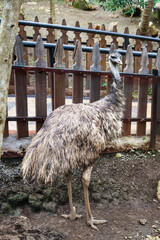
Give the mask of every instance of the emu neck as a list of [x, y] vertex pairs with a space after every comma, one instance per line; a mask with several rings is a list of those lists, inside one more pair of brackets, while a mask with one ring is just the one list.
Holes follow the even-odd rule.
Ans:
[[110, 68], [115, 80], [117, 81], [115, 82], [120, 81], [121, 83], [121, 78], [119, 72], [117, 64], [111, 63], [109, 60], [109, 64]]
[[119, 111], [123, 109], [124, 105], [124, 99], [123, 88], [121, 79], [118, 68], [117, 64], [114, 64], [110, 62], [110, 68], [112, 72], [113, 76], [113, 83], [112, 83], [109, 95], [106, 98], [107, 102], [109, 103], [110, 107], [115, 106], [112, 108]]

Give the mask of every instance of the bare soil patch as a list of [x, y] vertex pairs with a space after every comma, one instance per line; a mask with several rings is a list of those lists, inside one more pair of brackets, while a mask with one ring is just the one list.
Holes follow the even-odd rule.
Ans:
[[[159, 163], [160, 156], [158, 152], [152, 153], [153, 152], [146, 153], [138, 150], [134, 152], [123, 152], [121, 157], [117, 158], [115, 153], [102, 155], [95, 164], [89, 189], [91, 206], [94, 217], [98, 219], [107, 219], [108, 223], [98, 226], [99, 232], [93, 230], [86, 224], [86, 220], [82, 186], [80, 181], [81, 171], [79, 170], [74, 171], [73, 182], [73, 199], [78, 213], [84, 216], [80, 219], [72, 222], [61, 217], [61, 213], [67, 213], [69, 209], [67, 192], [66, 179], [56, 179], [55, 183], [53, 187], [49, 186], [28, 184], [24, 184], [20, 172], [20, 160], [13, 160], [6, 159], [1, 162], [0, 171], [1, 178], [0, 191], [1, 212], [0, 229], [0, 239], [4, 240], [8, 240], [12, 239], [16, 240], [24, 239], [31, 240], [43, 239], [47, 240], [52, 239], [57, 239], [75, 240], [79, 239], [90, 240], [111, 240], [132, 239], [145, 240], [147, 235], [156, 236], [160, 236], [160, 221], [159, 217], [160, 211], [160, 202], [156, 199], [157, 184], [160, 178]], [[140, 223], [141, 219], [145, 220], [145, 224]], [[22, 197], [27, 196], [22, 201]]]

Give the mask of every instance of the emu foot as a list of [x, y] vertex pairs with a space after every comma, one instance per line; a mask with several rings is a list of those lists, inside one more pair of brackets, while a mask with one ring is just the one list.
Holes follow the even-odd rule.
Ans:
[[78, 218], [78, 219], [82, 217], [82, 215], [78, 215], [77, 216], [75, 207], [73, 207], [73, 211], [69, 211], [71, 212], [68, 214], [62, 214], [61, 216], [67, 219], [70, 219], [72, 221]]
[[[96, 220], [96, 219], [94, 219], [92, 216], [91, 219], [87, 219], [87, 224], [92, 227], [91, 228], [93, 228], [93, 229], [99, 231], [98, 228], [95, 226], [96, 224], [104, 224], [104, 223], [107, 223], [107, 220]], [[95, 225], [94, 225], [95, 224]]]

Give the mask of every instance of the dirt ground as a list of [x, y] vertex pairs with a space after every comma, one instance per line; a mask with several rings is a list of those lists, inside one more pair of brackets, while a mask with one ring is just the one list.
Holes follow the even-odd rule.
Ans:
[[82, 186], [80, 181], [81, 171], [76, 169], [73, 178], [73, 198], [78, 214], [83, 214], [82, 218], [72, 222], [61, 217], [61, 214], [69, 212], [66, 179], [61, 180], [57, 179], [53, 187], [50, 186], [27, 184], [23, 182], [20, 172], [20, 164], [21, 160], [4, 159], [0, 164], [0, 203], [1, 207], [0, 212], [0, 240], [20, 240], [24, 239], [29, 240], [59, 240], [63, 239], [68, 240], [75, 240], [79, 239], [88, 240], [110, 240], [133, 239], [142, 240], [147, 239], [147, 235], [160, 237], [160, 203], [156, 196], [157, 184], [160, 179], [159, 163], [160, 157], [160, 153], [156, 152], [144, 152], [137, 150], [138, 151], [122, 152], [120, 157], [116, 157], [116, 153], [102, 155], [95, 163], [89, 190], [90, 194], [90, 199], [93, 216], [98, 219], [107, 219], [107, 223], [98, 226], [99, 230], [98, 232], [92, 229], [86, 224], [86, 220]]

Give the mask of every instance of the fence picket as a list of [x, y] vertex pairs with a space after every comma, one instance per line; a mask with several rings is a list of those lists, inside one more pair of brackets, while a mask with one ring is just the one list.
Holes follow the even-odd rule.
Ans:
[[[146, 122], [142, 120], [145, 118], [146, 118], [147, 110], [147, 102], [148, 86], [148, 82], [146, 78], [145, 77], [141, 77], [139, 78], [138, 93], [138, 106], [137, 117], [142, 119], [141, 121], [137, 123], [137, 136], [141, 136], [145, 135], [146, 131]], [[142, 66], [140, 70], [139, 71], [140, 74], [148, 74], [149, 72], [148, 66], [149, 62], [147, 48], [145, 47], [143, 47], [141, 59], [141, 66]]]
[[[83, 76], [82, 74], [78, 74], [74, 73], [73, 77], [72, 94], [72, 102], [75, 103], [82, 103], [83, 101]], [[81, 44], [80, 40], [76, 40], [74, 52], [73, 57], [74, 61], [75, 59], [75, 64], [73, 65], [73, 69], [78, 70], [83, 70], [82, 61], [82, 53]]]
[[[96, 101], [100, 99], [100, 75], [92, 73], [91, 72], [90, 85], [90, 102], [92, 102]], [[98, 42], [96, 42], [93, 47], [92, 54], [92, 61], [93, 63], [91, 67], [90, 68], [91, 71], [101, 71], [101, 65], [100, 67], [99, 62], [101, 59], [100, 52]]]
[[[21, 37], [22, 40], [27, 41], [27, 34], [25, 30], [24, 31], [25, 26], [21, 25], [19, 25], [19, 29], [20, 29], [19, 33]], [[25, 54], [24, 57], [23, 57], [26, 62], [26, 65], [28, 65], [28, 48], [26, 47], [23, 49], [25, 50]], [[26, 74], [27, 80], [27, 84], [30, 85], [29, 77], [29, 73], [27, 70]], [[24, 17], [21, 13], [19, 16], [19, 20], [24, 20]]]
[[[112, 43], [114, 43], [116, 47], [117, 50], [118, 46], [117, 36], [112, 36]], [[114, 25], [113, 28], [113, 32], [117, 32], [117, 25]]]
[[[122, 56], [122, 72], [124, 70], [125, 66], [125, 56]], [[129, 28], [127, 27], [125, 27], [124, 33], [127, 34], [129, 34]], [[123, 44], [123, 46], [122, 46], [125, 51], [126, 47], [126, 39], [125, 37]], [[129, 43], [128, 42], [128, 44], [129, 44]]]
[[[160, 48], [158, 48], [156, 60], [155, 66], [156, 65], [158, 71], [158, 75], [160, 75]], [[157, 82], [157, 102], [160, 103], [160, 80], [158, 81]], [[160, 119], [160, 108], [158, 105], [157, 108], [157, 119]], [[158, 121], [157, 126], [157, 134], [160, 135], [160, 124]]]
[[[55, 34], [53, 33], [53, 29], [49, 28], [47, 28], [48, 33], [47, 36], [47, 43], [55, 43]], [[53, 85], [53, 74], [49, 73], [48, 74], [48, 86], [50, 89]], [[53, 67], [50, 62], [49, 49], [47, 49], [47, 66], [52, 67]], [[51, 24], [53, 23], [52, 20], [51, 16], [48, 20], [48, 23]]]
[[[46, 72], [40, 71], [36, 71], [35, 74], [35, 83], [36, 89], [35, 93], [36, 107], [36, 117], [42, 117], [45, 119], [47, 115], [47, 110], [46, 91]], [[36, 62], [35, 60], [36, 67], [46, 67], [46, 63], [43, 59], [44, 57], [45, 51], [42, 39], [43, 38], [39, 35], [37, 39], [36, 47], [35, 51], [37, 58]], [[36, 121], [36, 132], [38, 132], [42, 126], [44, 122], [40, 122]]]
[[[153, 45], [151, 41], [147, 41], [147, 52], [153, 52]], [[149, 72], [151, 75], [152, 71], [152, 58], [149, 58], [149, 67], [148, 65], [149, 69]], [[151, 37], [152, 37], [151, 30], [148, 31], [148, 36]], [[150, 83], [149, 84], [150, 86]]]
[[[24, 117], [24, 118], [28, 116], [27, 99], [27, 85], [26, 72], [23, 72], [23, 70], [18, 70], [20, 69], [16, 70], [15, 71], [15, 87], [16, 105], [16, 113], [17, 117]], [[17, 58], [14, 62], [14, 65], [25, 65], [25, 61], [23, 58], [25, 52], [22, 41], [19, 35], [17, 35], [15, 45], [15, 54]], [[28, 122], [26, 121], [17, 121], [17, 132], [18, 138], [28, 137]]]
[[[67, 31], [65, 30], [61, 30], [62, 34], [62, 38], [61, 36], [62, 40], [63, 45], [64, 44], [68, 44], [68, 38]], [[69, 68], [69, 56], [68, 51], [65, 50], [65, 59], [64, 57], [65, 67], [68, 68]], [[67, 87], [68, 89], [69, 85], [69, 81], [68, 74], [65, 74], [65, 87]], [[66, 20], [64, 18], [62, 21], [62, 25], [66, 25], [64, 26], [68, 25], [66, 24]]]
[[[33, 37], [33, 41], [36, 42], [37, 40], [37, 38], [40, 34], [41, 36], [40, 30], [41, 28], [40, 27], [36, 27], [34, 26], [33, 28], [34, 32]], [[35, 50], [34, 48], [34, 61], [36, 61], [36, 57]], [[36, 16], [34, 21], [37, 22], [39, 22], [38, 17]]]
[[[60, 106], [65, 104], [65, 74], [63, 73], [55, 73], [54, 80], [54, 109], [58, 108]], [[59, 38], [56, 45], [54, 56], [56, 59], [56, 63], [54, 64], [54, 68], [64, 68], [65, 66], [65, 64], [63, 60], [65, 56], [65, 53], [63, 47], [62, 40], [63, 39]]]
[[[102, 71], [106, 71], [106, 54], [103, 54], [102, 52], [101, 57], [101, 62], [100, 60], [101, 69]], [[101, 38], [99, 42], [99, 47], [102, 48], [106, 48], [107, 42], [105, 38], [105, 35], [100, 35]], [[106, 87], [103, 87], [103, 86], [106, 81], [105, 78], [106, 80], [105, 76], [102, 77], [101, 75], [101, 89], [106, 89]], [[105, 25], [103, 24], [102, 23], [101, 30], [105, 31], [106, 29], [105, 30]]]
[[[92, 64], [92, 59], [91, 61], [92, 53], [88, 52], [86, 54], [86, 70], [89, 70]], [[93, 34], [91, 33], [87, 33], [88, 37], [87, 41], [86, 42], [86, 46], [91, 47], [93, 47], [94, 43], [94, 41]], [[86, 89], [89, 89], [90, 88], [89, 83], [90, 85], [90, 75], [87, 74], [86, 77]], [[89, 23], [88, 29], [93, 29], [93, 27], [92, 23]]]
[[[77, 39], [78, 40], [81, 42], [81, 37], [80, 36], [81, 32], [75, 31], [74, 34], [75, 34], [74, 43], [75, 45]], [[79, 21], [76, 21], [75, 26], [76, 27], [80, 27], [80, 25]]]
[[[4, 133], [3, 134], [3, 138], [5, 138], [9, 136], [9, 125], [7, 120], [5, 123]], [[6, 111], [6, 118], [8, 115], [8, 108]]]
[[[129, 121], [130, 117], [131, 119], [132, 107], [132, 99], [133, 85], [133, 81], [131, 77], [127, 76], [123, 78], [124, 90], [124, 94], [126, 99], [126, 103], [124, 115], [124, 119], [128, 119], [129, 120], [123, 124], [123, 135], [126, 136], [130, 135], [131, 133], [131, 121]], [[124, 68], [124, 72], [127, 73], [133, 73], [133, 66], [132, 66], [134, 62], [133, 56], [132, 47], [131, 45], [128, 45], [126, 55], [126, 61], [125, 59], [126, 67]]]

